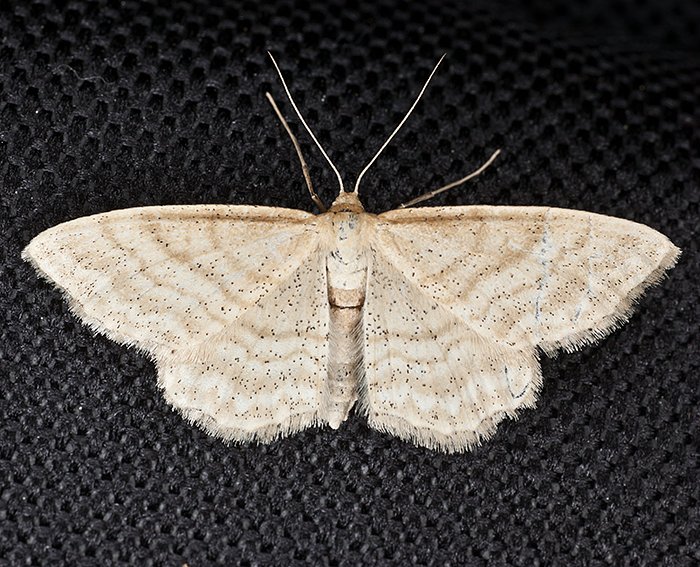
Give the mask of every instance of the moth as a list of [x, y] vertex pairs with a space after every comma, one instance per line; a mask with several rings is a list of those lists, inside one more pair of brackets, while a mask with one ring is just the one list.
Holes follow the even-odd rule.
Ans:
[[[538, 356], [576, 349], [599, 340], [627, 320], [637, 298], [676, 263], [680, 251], [665, 236], [646, 226], [618, 218], [560, 208], [504, 206], [404, 207], [377, 215], [365, 211], [357, 194], [361, 178], [413, 111], [437, 67], [433, 70], [408, 113], [360, 175], [353, 191], [345, 191], [340, 175], [302, 117], [273, 58], [291, 105], [339, 179], [340, 193], [327, 211], [314, 191], [296, 139], [269, 96], [298, 151], [311, 196], [323, 212], [319, 215], [284, 208], [257, 206], [164, 206], [132, 208], [77, 219], [41, 232], [23, 251], [23, 257], [64, 293], [72, 309], [91, 329], [148, 354], [155, 362], [164, 397], [190, 421], [224, 440], [268, 442], [311, 426], [338, 428], [355, 405], [371, 427], [446, 453], [467, 450], [492, 435], [499, 421], [535, 404], [542, 382]], [[411, 205], [480, 174], [497, 155], [471, 175], [407, 204]]]

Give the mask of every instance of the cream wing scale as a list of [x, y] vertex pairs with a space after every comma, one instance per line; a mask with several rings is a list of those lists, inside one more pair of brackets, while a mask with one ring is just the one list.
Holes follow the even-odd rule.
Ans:
[[224, 439], [265, 441], [323, 421], [326, 384], [328, 317], [325, 266], [317, 217], [306, 212], [279, 208], [244, 206], [166, 206], [122, 210], [77, 219], [46, 230], [31, 241], [22, 255], [65, 293], [73, 311], [95, 330], [116, 341], [135, 346], [151, 355], [157, 364], [159, 381], [167, 399], [192, 421]]
[[361, 387], [362, 408], [372, 426], [424, 445], [448, 451], [464, 450], [490, 436], [501, 419], [535, 403], [541, 380], [537, 357], [540, 350], [552, 355], [559, 347], [570, 351], [601, 338], [627, 319], [637, 297], [675, 264], [680, 251], [663, 235], [646, 226], [616, 218], [572, 210], [538, 207], [505, 207], [473, 206], [394, 210], [378, 216], [371, 248], [364, 316], [365, 375]]

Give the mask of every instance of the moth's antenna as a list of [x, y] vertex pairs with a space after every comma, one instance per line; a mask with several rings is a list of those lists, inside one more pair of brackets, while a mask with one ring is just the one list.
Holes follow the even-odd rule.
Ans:
[[315, 191], [310, 176], [308, 166], [304, 158], [300, 146], [296, 137], [293, 133], [290, 127], [270, 93], [266, 92], [266, 96], [272, 106], [274, 111], [291, 139], [298, 156], [301, 166], [303, 175], [305, 179], [311, 199], [322, 213], [326, 212], [327, 208]]
[[340, 188], [340, 193], [344, 192], [344, 187], [341, 175], [336, 167], [331, 160], [328, 155], [319, 142], [304, 119], [294, 101], [279, 67], [276, 61], [270, 52], [268, 50], [268, 54], [281, 80], [284, 89], [297, 115], [307, 131], [327, 161], [336, 175], [337, 176]]
[[444, 53], [433, 69], [418, 95], [415, 101], [399, 124], [365, 167], [359, 175], [355, 184], [353, 192], [357, 194], [359, 189], [359, 185], [362, 178], [366, 172], [368, 170], [397, 133], [409, 117], [415, 108], [421, 98], [429, 83], [446, 54]]
[[500, 153], [500, 148], [491, 155], [491, 157], [476, 170], [468, 175], [460, 179], [439, 188], [431, 191], [409, 201], [400, 205], [398, 208], [405, 208], [410, 207], [416, 204], [432, 198], [441, 193], [462, 184], [471, 179], [479, 175], [489, 167]]

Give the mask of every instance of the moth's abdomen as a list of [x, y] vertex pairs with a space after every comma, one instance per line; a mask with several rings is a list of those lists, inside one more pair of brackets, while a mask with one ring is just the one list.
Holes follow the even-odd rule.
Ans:
[[362, 313], [361, 308], [344, 308], [330, 305], [329, 347], [328, 372], [328, 397], [325, 414], [325, 419], [332, 428], [337, 429], [342, 422], [347, 418], [349, 412], [357, 399], [358, 389], [358, 373], [362, 363], [362, 346], [360, 335], [362, 327]]

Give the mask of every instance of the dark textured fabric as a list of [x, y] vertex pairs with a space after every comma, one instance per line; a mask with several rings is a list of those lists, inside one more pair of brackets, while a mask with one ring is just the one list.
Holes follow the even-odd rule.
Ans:
[[[700, 121], [699, 9], [696, 1], [487, 2], [283, 2], [61, 1], [35, 0], [0, 11], [0, 368], [0, 565], [305, 565], [697, 565], [700, 561], [698, 433], [698, 228]], [[479, 181], [434, 199], [433, 204], [530, 204], [578, 208], [640, 221], [667, 234], [685, 253], [668, 278], [645, 296], [631, 321], [597, 346], [543, 361], [544, 386], [538, 407], [502, 424], [494, 438], [471, 453], [445, 456], [370, 430], [356, 415], [337, 431], [314, 428], [267, 446], [227, 446], [184, 422], [161, 398], [152, 364], [138, 353], [93, 335], [71, 315], [61, 296], [19, 259], [21, 248], [40, 230], [76, 217], [123, 207], [181, 203], [268, 204], [312, 210], [293, 149], [263, 96], [270, 89], [291, 120], [292, 114], [266, 56], [267, 48], [277, 53], [301, 108], [350, 184], [408, 107], [440, 54], [449, 54], [414, 115], [365, 180], [361, 195], [369, 212], [382, 211], [470, 171], [499, 146], [504, 154]], [[315, 183], [327, 203], [337, 191], [334, 177], [305, 135], [300, 135]]]

